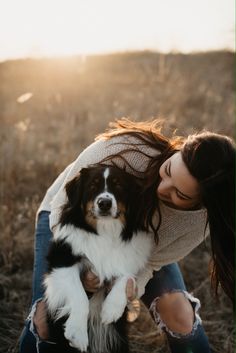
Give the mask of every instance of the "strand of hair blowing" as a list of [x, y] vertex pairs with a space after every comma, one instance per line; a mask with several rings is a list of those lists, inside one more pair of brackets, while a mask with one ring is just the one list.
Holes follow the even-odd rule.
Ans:
[[208, 214], [208, 220], [210, 232], [213, 264], [212, 277], [212, 285], [217, 296], [220, 283], [225, 292], [232, 301], [234, 300], [234, 271], [235, 265], [234, 261], [235, 251], [235, 157], [236, 151], [234, 142], [229, 137], [208, 132], [204, 132], [199, 134], [190, 136], [185, 143], [181, 151], [183, 160], [190, 172], [198, 181], [200, 185], [203, 205], [206, 207]]

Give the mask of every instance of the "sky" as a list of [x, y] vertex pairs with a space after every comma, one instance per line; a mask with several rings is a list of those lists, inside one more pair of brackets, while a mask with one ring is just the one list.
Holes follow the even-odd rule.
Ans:
[[200, 51], [224, 49], [235, 50], [234, 29], [235, 25], [234, 21], [235, 7], [234, 0], [0, 0], [0, 60], [29, 57], [55, 56], [113, 52], [120, 51], [143, 50], [154, 50], [164, 52], [174, 51], [188, 53], [194, 51]]

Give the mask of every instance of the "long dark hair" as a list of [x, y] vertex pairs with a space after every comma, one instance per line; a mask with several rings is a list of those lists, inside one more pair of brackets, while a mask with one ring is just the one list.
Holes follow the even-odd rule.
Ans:
[[207, 209], [210, 232], [213, 264], [212, 275], [212, 284], [217, 294], [219, 283], [228, 296], [233, 300], [234, 296], [234, 270], [235, 248], [235, 159], [236, 151], [234, 142], [229, 137], [209, 132], [203, 132], [199, 134], [189, 136], [181, 149], [182, 158], [192, 176], [198, 180], [200, 186], [202, 202]]
[[[196, 178], [200, 185], [203, 206], [207, 209], [212, 249], [213, 270], [212, 271], [212, 285], [217, 296], [219, 282], [228, 296], [233, 300], [234, 296], [234, 264], [235, 242], [235, 144], [229, 137], [209, 132], [204, 132], [189, 136], [187, 139], [179, 136], [166, 137], [161, 133], [162, 123], [159, 119], [145, 122], [135, 122], [125, 118], [110, 124], [110, 129], [98, 136], [98, 139], [109, 139], [113, 137], [126, 134], [136, 137], [138, 142], [133, 144], [127, 143], [127, 147], [120, 154], [109, 156], [107, 159], [119, 158], [124, 159], [126, 163], [125, 154], [131, 151], [137, 151], [137, 147], [144, 144], [148, 147], [155, 149], [159, 152], [156, 157], [140, 152], [146, 155], [149, 161], [148, 165], [144, 173], [139, 174], [143, 182], [143, 191], [140, 196], [138, 219], [142, 222], [146, 229], [152, 229], [157, 243], [158, 241], [158, 232], [161, 222], [161, 215], [156, 191], [160, 181], [159, 170], [164, 161], [175, 153], [180, 150], [182, 155], [183, 160], [192, 176]], [[157, 225], [153, 223], [153, 216], [157, 210], [159, 214], [159, 222]], [[136, 174], [140, 172], [135, 170]]]
[[[105, 132], [97, 136], [97, 139], [109, 139], [121, 135], [127, 135], [135, 137], [135, 142], [128, 141], [127, 143], [122, 142], [123, 150], [117, 154], [111, 155], [99, 162], [103, 163], [109, 160], [115, 165], [117, 165], [115, 161], [122, 159], [142, 182], [142, 191], [139, 195], [139, 200], [137, 201], [139, 205], [136, 215], [137, 227], [141, 227], [147, 230], [152, 229], [156, 243], [158, 243], [158, 233], [161, 223], [161, 214], [156, 191], [160, 181], [159, 170], [162, 163], [179, 150], [183, 143], [183, 138], [178, 136], [173, 136], [170, 138], [165, 137], [161, 132], [163, 126], [163, 122], [157, 119], [143, 122], [135, 122], [125, 118], [123, 118], [109, 124], [109, 129]], [[137, 170], [132, 167], [126, 158], [126, 153], [135, 152], [144, 155], [148, 161], [147, 169], [144, 171]], [[145, 150], [151, 149], [157, 151], [156, 156], [150, 155], [141, 148], [144, 144], [147, 148]], [[159, 215], [159, 223], [153, 222], [154, 214], [157, 211]], [[120, 142], [114, 142], [114, 144], [120, 144]], [[128, 148], [124, 148], [126, 144]]]

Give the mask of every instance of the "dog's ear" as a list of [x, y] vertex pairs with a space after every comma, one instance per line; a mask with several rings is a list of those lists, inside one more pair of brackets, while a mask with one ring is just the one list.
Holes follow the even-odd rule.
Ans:
[[86, 174], [87, 168], [83, 168], [78, 175], [66, 184], [65, 188], [68, 199], [68, 202], [71, 208], [72, 207], [82, 204], [81, 203], [83, 188], [83, 182]]
[[82, 180], [81, 175], [78, 175], [66, 184], [65, 188], [68, 199], [68, 202], [71, 207], [73, 207], [78, 204], [80, 203], [82, 195], [82, 187], [81, 189], [82, 184]]
[[132, 237], [134, 232], [138, 232], [137, 231], [142, 229], [141, 223], [140, 220], [141, 220], [139, 212], [140, 202], [140, 196], [142, 192], [142, 181], [137, 178], [133, 176], [131, 176], [129, 182], [128, 203], [126, 213], [126, 224], [122, 233], [123, 236], [125, 240], [130, 240]]
[[83, 184], [85, 175], [85, 171], [83, 168], [78, 175], [66, 184], [65, 189], [68, 200], [64, 206], [63, 205], [60, 219], [60, 223], [63, 225], [70, 223], [79, 226], [82, 221], [83, 223], [83, 214], [81, 205], [82, 201], [83, 189]]

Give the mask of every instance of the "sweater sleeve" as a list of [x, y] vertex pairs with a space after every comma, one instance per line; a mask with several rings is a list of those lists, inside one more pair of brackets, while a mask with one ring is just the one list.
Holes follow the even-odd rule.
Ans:
[[149, 281], [153, 276], [153, 271], [160, 271], [161, 267], [167, 265], [171, 263], [177, 262], [186, 256], [196, 247], [203, 241], [203, 237], [200, 236], [196, 237], [196, 241], [191, 241], [191, 238], [190, 234], [186, 234], [186, 236], [181, 237], [172, 243], [161, 249], [159, 249], [157, 245], [151, 256], [148, 263], [144, 269], [139, 272], [136, 278], [136, 282], [138, 291], [138, 299], [145, 293], [145, 287]]
[[178, 261], [182, 259], [186, 256], [203, 241], [204, 241], [209, 234], [209, 228], [207, 225], [207, 213], [206, 209], [203, 209], [195, 211], [181, 211], [161, 206], [163, 216], [162, 223], [159, 230], [159, 239], [158, 244], [153, 246], [153, 250], [145, 269], [139, 272], [137, 278], [138, 293], [139, 297], [144, 294], [146, 285], [153, 275], [153, 271], [158, 271], [161, 267]]

